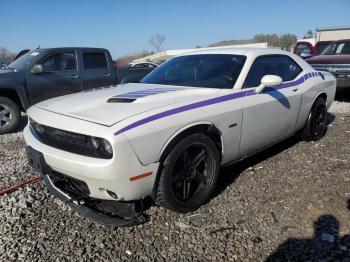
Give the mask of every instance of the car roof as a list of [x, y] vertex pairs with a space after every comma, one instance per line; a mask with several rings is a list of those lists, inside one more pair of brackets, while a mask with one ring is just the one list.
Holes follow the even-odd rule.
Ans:
[[286, 55], [290, 55], [291, 53], [289, 52], [277, 49], [265, 48], [254, 48], [247, 47], [243, 48], [212, 48], [203, 50], [193, 51], [179, 55], [180, 56], [190, 55], [219, 54], [227, 54], [238, 55], [251, 56], [266, 55], [277, 54]]
[[340, 43], [345, 42], [347, 42], [345, 43], [350, 42], [350, 39], [340, 39], [342, 40], [338, 40], [331, 42], [334, 43]]
[[84, 47], [55, 47], [51, 48], [39, 48], [35, 50], [41, 50], [45, 51], [52, 50], [63, 50], [67, 49], [84, 50], [88, 50], [92, 51], [97, 50], [102, 50], [107, 51], [107, 49], [103, 48]]

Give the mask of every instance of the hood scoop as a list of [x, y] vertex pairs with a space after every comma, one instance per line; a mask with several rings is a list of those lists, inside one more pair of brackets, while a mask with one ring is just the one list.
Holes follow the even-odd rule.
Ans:
[[182, 90], [182, 88], [153, 88], [149, 89], [143, 89], [135, 91], [124, 93], [114, 96], [106, 101], [109, 103], [131, 103], [135, 101], [136, 99], [141, 98], [152, 95], [171, 92], [175, 91]]
[[133, 98], [125, 98], [111, 97], [113, 98], [109, 98], [107, 101], [107, 103], [131, 103], [135, 101], [137, 99]]

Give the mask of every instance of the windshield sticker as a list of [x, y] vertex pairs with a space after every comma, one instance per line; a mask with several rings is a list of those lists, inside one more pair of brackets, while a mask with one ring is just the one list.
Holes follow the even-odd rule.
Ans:
[[39, 52], [34, 52], [29, 55], [34, 56], [40, 55], [39, 54]]

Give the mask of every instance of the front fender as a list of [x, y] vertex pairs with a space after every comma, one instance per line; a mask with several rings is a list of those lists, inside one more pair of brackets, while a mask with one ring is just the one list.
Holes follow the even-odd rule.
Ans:
[[[175, 136], [185, 129], [198, 124], [213, 124], [219, 132], [221, 136], [223, 152], [222, 165], [236, 157], [239, 153], [240, 134], [242, 119], [242, 110], [228, 111], [224, 113], [218, 111], [213, 108], [207, 108], [200, 112], [196, 111], [188, 112], [186, 115], [180, 114], [175, 115], [170, 118], [164, 118], [158, 121], [132, 129], [125, 133], [125, 134], [139, 159], [142, 164], [145, 165], [158, 162], [167, 145], [168, 145]], [[200, 114], [207, 117], [201, 117], [197, 114]], [[231, 106], [227, 105], [227, 109]]]
[[0, 79], [0, 96], [10, 92], [14, 92], [16, 93], [19, 100], [23, 109], [26, 110], [29, 106], [29, 102], [27, 94], [24, 86], [20, 83], [16, 81], [14, 81], [7, 79], [3, 79], [5, 80]]
[[186, 130], [196, 126], [202, 125], [215, 126], [218, 131], [219, 131], [222, 148], [222, 156], [224, 153], [224, 149], [223, 138], [222, 133], [220, 129], [216, 127], [214, 123], [209, 121], [197, 121], [199, 122], [194, 122], [184, 126], [180, 128], [169, 137], [163, 146], [160, 152], [159, 157], [160, 158], [163, 154], [166, 149], [171, 142], [176, 137], [181, 133]]

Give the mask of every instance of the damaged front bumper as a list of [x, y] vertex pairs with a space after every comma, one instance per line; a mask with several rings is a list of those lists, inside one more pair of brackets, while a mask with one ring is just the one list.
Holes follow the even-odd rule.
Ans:
[[149, 219], [143, 214], [143, 210], [144, 210], [142, 201], [132, 201], [124, 202], [118, 201], [97, 199], [89, 197], [89, 190], [87, 186], [84, 182], [56, 172], [50, 169], [41, 153], [30, 147], [27, 147], [27, 152], [29, 164], [37, 171], [43, 175], [44, 182], [51, 193], [81, 215], [94, 221], [105, 225], [114, 226], [126, 226], [140, 224], [145, 222]]

